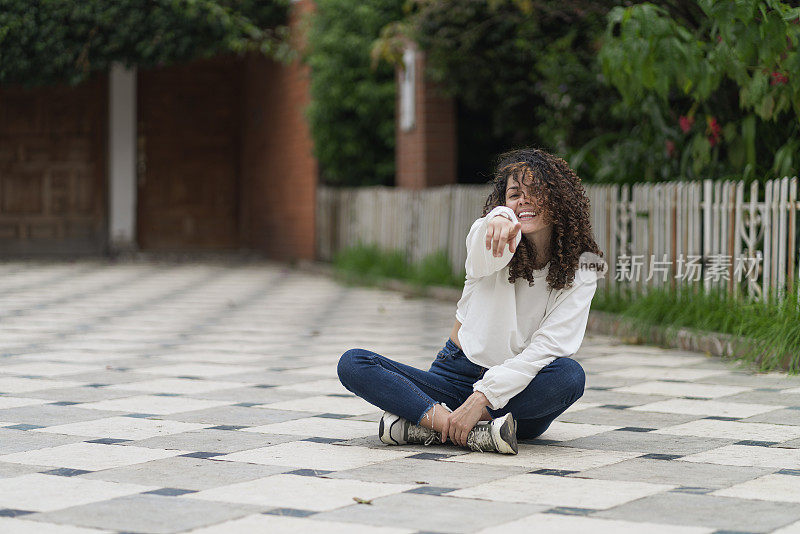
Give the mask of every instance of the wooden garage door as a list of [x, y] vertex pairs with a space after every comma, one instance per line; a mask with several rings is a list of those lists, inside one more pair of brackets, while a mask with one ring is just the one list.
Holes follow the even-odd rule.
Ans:
[[77, 87], [55, 87], [28, 89], [3, 87], [0, 91], [0, 254], [75, 253], [100, 253], [106, 248], [106, 215], [105, 146], [107, 118], [107, 76], [99, 76]]
[[139, 72], [138, 84], [139, 107], [138, 136], [138, 242], [142, 249], [178, 250], [234, 248], [238, 246], [238, 186], [241, 62], [230, 58], [215, 59]]

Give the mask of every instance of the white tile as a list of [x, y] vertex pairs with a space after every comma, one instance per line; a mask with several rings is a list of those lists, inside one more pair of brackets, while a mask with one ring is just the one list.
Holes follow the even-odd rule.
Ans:
[[352, 393], [345, 388], [338, 379], [324, 379], [314, 381], [291, 384], [287, 385], [279, 386], [273, 389], [282, 390], [295, 391], [320, 394], [347, 394], [351, 395]]
[[0, 479], [0, 508], [8, 508], [43, 512], [87, 504], [156, 489], [156, 486], [145, 486], [85, 479], [78, 477], [64, 477], [34, 473], [11, 478]]
[[791, 475], [770, 474], [729, 487], [712, 492], [713, 495], [746, 499], [800, 503], [800, 477]]
[[682, 457], [681, 461], [727, 465], [780, 468], [797, 468], [800, 464], [800, 449], [795, 449], [739, 445], [729, 445], [718, 448]]
[[306, 441], [296, 441], [266, 447], [237, 452], [214, 458], [218, 460], [238, 461], [268, 465], [291, 466], [299, 468], [326, 470], [340, 470], [351, 469], [389, 460], [393, 460], [416, 454], [415, 450], [397, 450], [389, 447], [376, 449], [354, 446], [347, 446]]
[[192, 394], [247, 386], [256, 382], [249, 383], [228, 381], [197, 380], [181, 378], [159, 378], [161, 379], [146, 380], [121, 384], [116, 384], [108, 386], [104, 389], [114, 390], [131, 391], [142, 391], [156, 393]]
[[682, 368], [635, 366], [616, 370], [597, 373], [602, 376], [614, 376], [626, 378], [658, 379], [677, 380], [696, 380], [716, 375], [729, 374], [727, 371], [723, 371], [706, 369]]
[[40, 399], [17, 397], [10, 397], [0, 396], [0, 409], [6, 409], [27, 406], [39, 405], [49, 403], [54, 401]]
[[587, 409], [597, 407], [602, 405], [599, 403], [595, 403], [587, 402], [580, 400], [578, 400], [567, 409], [564, 413], [568, 413], [575, 412]]
[[555, 514], [538, 513], [513, 521], [481, 530], [476, 534], [529, 534], [535, 525], [535, 531], [551, 534], [570, 534], [581, 533], [604, 534], [640, 534], [644, 532], [648, 534], [709, 534], [716, 530], [712, 528], [668, 525], [642, 522], [633, 522], [589, 517]]
[[617, 354], [608, 356], [599, 356], [592, 359], [592, 363], [613, 364], [636, 366], [680, 367], [684, 367], [707, 361], [707, 358], [703, 356], [694, 356], [659, 354]]
[[17, 377], [4, 377], [0, 376], [0, 392], [7, 393], [20, 393], [47, 389], [64, 388], [81, 385], [81, 383], [73, 381], [59, 380], [36, 379]]
[[377, 434], [378, 428], [377, 423], [349, 420], [314, 417], [309, 417], [301, 419], [292, 420], [242, 429], [242, 431], [275, 434], [283, 434], [340, 439], [349, 439]]
[[260, 532], [274, 534], [294, 534], [312, 531], [330, 534], [409, 534], [416, 532], [416, 529], [408, 529], [367, 525], [360, 525], [356, 523], [346, 523], [316, 520], [312, 517], [304, 518], [263, 514], [257, 514], [207, 527], [189, 531], [189, 534], [241, 534], [247, 532]]
[[261, 372], [265, 368], [257, 366], [227, 365], [212, 363], [179, 363], [138, 369], [137, 372], [143, 373], [176, 377], [185, 376], [212, 377], [232, 374]]
[[212, 426], [201, 424], [127, 417], [110, 417], [100, 419], [53, 426], [32, 430], [38, 432], [117, 439], [139, 440], [159, 436], [191, 431]]
[[[159, 358], [169, 361], [199, 363], [197, 362], [207, 363], [230, 364], [256, 361], [263, 358], [263, 355], [257, 354], [234, 353], [217, 351], [205, 352], [193, 351], [191, 352], [175, 352], [168, 354], [160, 355]], [[235, 346], [235, 342], [230, 345]]]
[[547, 505], [599, 509], [611, 508], [644, 497], [672, 489], [675, 486], [635, 482], [572, 478], [557, 476], [529, 474], [523, 474], [500, 479], [473, 487], [450, 492], [447, 496], [483, 499], [494, 501], [543, 504]]
[[403, 492], [416, 486], [407, 484], [390, 484], [341, 479], [326, 479], [317, 477], [283, 474], [211, 489], [183, 496], [187, 498], [264, 506], [273, 506], [318, 511], [326, 511], [356, 503], [353, 498], [370, 499]]
[[328, 364], [292, 369], [292, 374], [303, 374], [327, 376], [337, 376], [338, 360], [336, 363], [332, 363]]
[[730, 402], [725, 402], [709, 400], [677, 399], [671, 399], [628, 408], [637, 411], [669, 413], [709, 416], [736, 417], [747, 417], [783, 408], [783, 406]]
[[621, 387], [613, 388], [612, 391], [628, 393], [674, 396], [687, 396], [711, 399], [728, 395], [731, 395], [751, 390], [751, 388], [722, 385], [714, 385], [684, 382], [649, 381], [644, 383]]
[[105, 367], [98, 365], [91, 365], [67, 363], [45, 362], [24, 362], [0, 367], [0, 373], [5, 373], [19, 375], [30, 375], [51, 377], [54, 376], [74, 374], [101, 370]]
[[346, 397], [314, 396], [300, 399], [296, 399], [274, 403], [261, 405], [261, 407], [278, 410], [302, 411], [318, 413], [332, 413], [352, 415], [363, 415], [369, 413], [382, 411], [377, 407], [358, 397]]
[[475, 452], [454, 456], [441, 460], [451, 462], [503, 466], [524, 466], [533, 469], [553, 469], [579, 471], [612, 464], [640, 456], [641, 452], [607, 451], [543, 445], [521, 445], [517, 455], [506, 455]]
[[702, 419], [678, 425], [662, 428], [651, 432], [651, 434], [658, 434], [681, 435], [742, 440], [768, 441], [781, 442], [800, 437], [800, 426], [784, 425], [750, 422], [727, 421]]
[[81, 408], [101, 410], [120, 411], [127, 411], [133, 413], [140, 413], [164, 415], [182, 412], [193, 411], [233, 404], [234, 402], [203, 400], [180, 397], [171, 397], [155, 395], [142, 395], [80, 404]]
[[136, 464], [169, 457], [185, 454], [190, 451], [174, 450], [162, 450], [130, 446], [109, 445], [83, 442], [10, 454], [0, 456], [0, 462], [7, 462], [19, 464], [49, 466], [60, 468], [80, 469], [92, 471]]
[[13, 518], [0, 517], [0, 532], [4, 532], [18, 534], [111, 534], [111, 531], [77, 527], [69, 525], [63, 525]]
[[600, 425], [554, 421], [544, 433], [540, 436], [542, 439], [564, 441], [585, 437], [616, 429], [622, 427], [616, 426]]
[[800, 521], [792, 523], [772, 532], [772, 534], [800, 534]]

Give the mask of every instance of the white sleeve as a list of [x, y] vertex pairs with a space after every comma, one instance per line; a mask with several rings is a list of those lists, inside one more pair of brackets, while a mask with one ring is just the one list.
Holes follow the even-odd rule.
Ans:
[[[509, 245], [505, 246], [500, 257], [494, 257], [491, 249], [487, 250], [485, 244], [488, 222], [491, 218], [503, 214], [507, 215], [515, 225], [518, 220], [513, 210], [506, 206], [497, 206], [484, 217], [477, 219], [473, 224], [466, 239], [467, 257], [465, 265], [466, 274], [468, 278], [478, 278], [486, 276], [502, 269], [510, 262], [513, 255], [509, 250]], [[522, 238], [522, 232], [518, 232], [515, 238], [515, 251]]]
[[530, 344], [518, 355], [488, 369], [482, 379], [473, 384], [473, 390], [483, 392], [493, 409], [499, 409], [506, 405], [508, 401], [527, 387], [539, 371], [558, 357], [569, 357], [578, 351], [584, 337], [591, 303], [597, 287], [597, 274], [585, 271], [577, 271], [573, 286], [557, 297], [551, 311], [546, 315], [538, 329], [534, 332]]

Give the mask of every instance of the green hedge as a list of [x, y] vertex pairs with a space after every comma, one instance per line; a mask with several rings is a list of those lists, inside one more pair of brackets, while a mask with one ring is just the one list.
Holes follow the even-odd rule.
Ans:
[[280, 58], [289, 57], [286, 22], [289, 0], [113, 0], [0, 0], [0, 83], [30, 86], [66, 82], [74, 85], [85, 80], [94, 72], [107, 70], [112, 62], [149, 67], [225, 53], [255, 50]]
[[331, 185], [392, 185], [394, 180], [395, 114], [395, 68], [384, 63], [373, 69], [371, 65], [370, 50], [382, 27], [402, 16], [401, 0], [368, 0], [361, 2], [346, 0], [317, 0], [315, 13], [311, 17], [306, 60], [312, 69], [311, 88], [311, 103], [307, 111], [322, 181]]

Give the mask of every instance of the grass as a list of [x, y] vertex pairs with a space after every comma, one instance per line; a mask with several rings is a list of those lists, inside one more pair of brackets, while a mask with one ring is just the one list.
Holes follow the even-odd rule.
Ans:
[[420, 287], [439, 286], [462, 288], [465, 277], [464, 271], [459, 275], [453, 274], [447, 254], [443, 252], [438, 252], [430, 255], [415, 263], [410, 262], [404, 253], [397, 251], [385, 251], [373, 245], [358, 245], [341, 251], [334, 256], [333, 265], [338, 274], [351, 283], [374, 285], [378, 280], [394, 279], [403, 280]]
[[616, 313], [626, 322], [635, 328], [644, 340], [653, 341], [648, 333], [654, 325], [665, 329], [668, 336], [682, 328], [701, 333], [722, 333], [735, 337], [740, 343], [738, 358], [754, 364], [760, 371], [786, 370], [792, 373], [800, 373], [800, 300], [796, 291], [788, 292], [787, 297], [780, 301], [771, 294], [763, 302], [731, 297], [723, 291], [713, 290], [706, 293], [697, 287], [674, 289], [651, 289], [645, 294], [629, 291], [597, 292], [591, 309]]
[[[699, 333], [716, 333], [727, 334], [738, 339], [740, 343], [737, 358], [753, 364], [761, 371], [786, 370], [792, 373], [800, 373], [800, 298], [797, 291], [789, 291], [786, 298], [780, 300], [769, 294], [763, 301], [752, 301], [729, 297], [726, 293], [716, 290], [705, 293], [698, 287], [683, 287], [676, 289], [651, 288], [645, 295], [631, 290], [598, 291], [592, 303], [592, 309], [617, 314], [637, 331], [640, 338], [647, 342], [659, 342], [651, 336], [652, 326], [661, 327], [668, 338], [680, 329], [687, 329]], [[338, 274], [348, 283], [372, 285], [380, 280], [399, 279], [421, 287], [434, 286], [463, 288], [465, 273], [453, 274], [445, 252], [434, 253], [417, 263], [411, 263], [403, 252], [384, 251], [373, 245], [359, 245], [342, 251], [334, 257], [333, 265]]]

